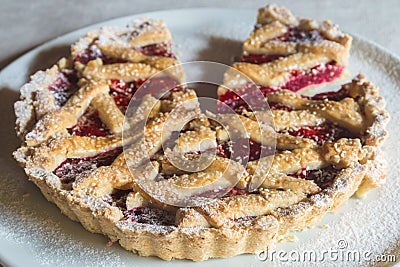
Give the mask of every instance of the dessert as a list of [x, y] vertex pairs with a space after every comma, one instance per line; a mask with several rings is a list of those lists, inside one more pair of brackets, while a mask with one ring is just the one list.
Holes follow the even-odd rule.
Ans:
[[339, 81], [349, 76], [347, 66], [352, 39], [349, 35], [342, 33], [338, 27], [329, 21], [322, 21], [294, 16], [288, 9], [274, 5], [268, 5], [258, 10], [257, 22], [251, 35], [243, 44], [243, 54], [239, 62], [233, 63], [234, 70], [230, 70], [225, 74], [224, 85], [219, 88], [218, 93], [219, 99], [226, 103], [233, 97], [228, 88], [240, 95], [252, 90], [248, 85], [236, 77], [236, 69], [254, 81], [264, 95], [270, 92], [285, 89], [295, 92], [307, 90], [314, 91], [325, 84]]
[[[72, 46], [70, 59], [63, 59], [50, 69], [36, 73], [21, 90], [21, 99], [15, 104], [17, 132], [24, 144], [13, 154], [31, 180], [39, 187], [46, 198], [57, 205], [70, 219], [78, 221], [89, 231], [103, 234], [126, 249], [143, 256], [156, 256], [165, 260], [178, 259], [190, 259], [196, 261], [263, 251], [290, 232], [313, 226], [328, 212], [333, 211], [354, 194], [362, 196], [371, 189], [381, 186], [386, 176], [386, 164], [380, 147], [387, 135], [385, 128], [388, 118], [384, 101], [377, 88], [361, 74], [337, 91], [305, 96], [285, 87], [268, 91], [264, 96], [272, 111], [255, 109], [237, 97], [222, 101], [238, 113], [207, 114], [200, 109], [195, 90], [186, 87], [182, 69], [172, 52], [170, 35], [163, 22], [141, 18], [125, 27], [107, 27], [92, 31]], [[297, 18], [286, 13], [289, 21], [294, 23], [279, 41], [285, 42], [304, 35], [319, 43], [323, 32], [303, 33]], [[261, 123], [256, 118], [269, 111], [274, 119], [274, 126]], [[271, 23], [263, 14], [277, 9], [271, 6], [260, 11], [259, 23]], [[185, 198], [195, 199], [189, 205], [185, 205]], [[278, 56], [292, 54], [291, 50], [287, 50]], [[224, 122], [230, 123], [230, 130], [223, 126]], [[180, 188], [180, 196], [175, 191], [170, 188]], [[136, 103], [137, 107], [131, 111], [131, 103]], [[235, 128], [236, 137], [228, 133]], [[180, 169], [176, 162], [184, 163]], [[160, 75], [153, 75], [166, 68]], [[225, 174], [231, 179], [226, 183]], [[338, 59], [335, 63], [346, 64]], [[271, 50], [270, 55], [279, 54]]]

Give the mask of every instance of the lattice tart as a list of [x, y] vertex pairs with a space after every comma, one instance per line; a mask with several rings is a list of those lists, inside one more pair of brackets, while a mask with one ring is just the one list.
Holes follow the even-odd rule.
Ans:
[[[21, 90], [21, 100], [15, 104], [17, 131], [24, 144], [13, 154], [28, 176], [41, 190], [47, 199], [55, 204], [71, 219], [79, 222], [89, 231], [103, 234], [127, 249], [143, 256], [156, 256], [165, 260], [178, 259], [205, 260], [209, 258], [227, 257], [245, 253], [254, 253], [267, 249], [291, 231], [300, 230], [313, 226], [328, 212], [333, 211], [355, 193], [362, 195], [372, 188], [381, 186], [386, 176], [385, 161], [379, 148], [387, 135], [385, 128], [388, 118], [384, 102], [376, 87], [360, 75], [335, 92], [306, 96], [281, 88], [265, 94], [275, 122], [273, 126], [258, 123], [256, 119], [260, 112], [251, 108], [237, 97], [230, 102], [237, 113], [210, 114], [201, 110], [195, 91], [185, 86], [183, 71], [171, 50], [171, 37], [163, 22], [143, 19], [133, 22], [124, 28], [106, 27], [89, 33], [72, 46], [72, 58], [63, 59], [50, 69], [36, 73]], [[173, 204], [155, 196], [144, 187], [142, 181], [147, 181], [156, 191], [176, 187], [189, 196], [207, 200], [186, 206]], [[239, 121], [245, 131], [238, 130], [235, 140], [220, 122]], [[140, 138], [126, 126], [127, 119], [135, 125], [145, 119], [143, 134]], [[177, 168], [170, 156], [179, 152], [184, 161], [191, 165], [191, 170]], [[129, 117], [124, 116], [131, 100], [139, 105]], [[207, 166], [197, 169], [199, 160], [204, 154], [211, 160]], [[236, 179], [227, 186], [221, 178], [226, 172]], [[289, 13], [285, 14], [293, 25], [303, 25]], [[276, 7], [268, 7], [260, 11], [261, 18]], [[158, 71], [171, 66], [175, 66], [150, 79]], [[258, 23], [271, 23], [266, 17]], [[167, 197], [174, 197], [174, 192], [168, 192]], [[239, 127], [232, 122], [231, 128]]]

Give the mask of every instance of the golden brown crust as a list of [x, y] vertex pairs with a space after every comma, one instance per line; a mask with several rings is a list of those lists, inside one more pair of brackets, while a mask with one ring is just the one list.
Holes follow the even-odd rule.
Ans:
[[30, 82], [24, 85], [20, 90], [21, 93], [20, 100], [15, 103], [14, 106], [16, 117], [16, 131], [18, 136], [22, 139], [24, 139], [26, 134], [31, 131], [35, 123], [45, 115], [60, 108], [58, 104], [56, 103], [54, 95], [50, 90], [50, 86], [58, 80], [63, 75], [62, 71], [71, 71], [69, 68], [67, 59], [63, 58], [57, 64], [46, 70], [37, 72], [30, 77]]
[[[270, 246], [272, 241], [290, 231], [303, 229], [317, 223], [327, 211], [333, 210], [346, 200], [354, 193], [365, 174], [367, 167], [358, 163], [343, 170], [335, 179], [333, 186], [313, 196], [309, 199], [305, 199], [304, 193], [296, 193], [289, 190], [284, 194], [271, 188], [260, 195], [250, 195], [236, 196], [226, 199], [222, 207], [213, 205], [213, 208], [185, 209], [177, 213], [177, 227], [163, 226], [153, 226], [131, 222], [127, 220], [121, 220], [122, 216], [118, 210], [95, 197], [80, 193], [71, 193], [49, 190], [49, 200], [57, 203], [70, 218], [79, 219], [88, 231], [107, 234], [114, 240], [118, 240], [125, 248], [138, 252], [142, 255], [155, 255], [168, 260], [175, 258], [187, 258], [195, 260], [203, 260], [209, 257], [225, 257], [246, 251], [252, 253]], [[205, 248], [200, 244], [212, 246], [216, 237], [222, 238], [221, 242], [226, 245], [244, 238], [246, 244], [250, 244], [257, 234], [263, 233], [269, 237], [258, 241], [265, 245], [252, 245], [248, 249], [242, 243], [233, 254], [223, 254], [217, 249], [206, 250], [206, 254], [199, 252]], [[236, 222], [232, 222], [230, 218], [239, 218], [243, 215], [259, 215], [254, 219], [240, 226]], [[170, 240], [172, 234], [175, 246], [168, 246], [169, 252], [153, 249]], [[133, 181], [129, 180], [121, 187], [121, 176], [116, 174], [112, 180], [118, 177], [116, 181], [118, 185], [112, 182], [113, 186], [123, 188]], [[145, 233], [153, 238], [152, 243], [140, 243], [141, 237]], [[178, 248], [186, 244], [191, 244], [192, 250], [183, 252]], [[62, 202], [55, 199], [67, 193], [66, 201]], [[107, 188], [108, 184], [106, 186], [90, 185], [88, 188]], [[197, 234], [205, 235], [206, 241], [196, 238]], [[292, 206], [287, 200], [290, 195], [294, 197]], [[44, 192], [49, 183], [40, 185]], [[250, 206], [245, 203], [253, 199], [254, 203]], [[241, 231], [247, 231], [246, 237], [241, 235]], [[102, 177], [104, 176], [93, 172], [93, 176]], [[259, 230], [256, 225], [265, 225]], [[105, 173], [115, 173], [117, 169], [111, 172], [109, 170]], [[271, 212], [272, 216], [262, 214]], [[96, 193], [100, 196], [107, 192]], [[88, 186], [84, 186], [76, 189], [84, 189]], [[223, 233], [232, 233], [228, 237]], [[38, 180], [36, 173], [33, 179]], [[90, 180], [87, 180], [86, 185], [90, 184]], [[248, 207], [253, 207], [249, 212]], [[99, 172], [105, 171], [100, 168]]]
[[[132, 222], [124, 218], [120, 211], [101, 200], [103, 196], [110, 193], [115, 189], [135, 188], [134, 181], [128, 170], [117, 166], [103, 167], [96, 170], [88, 176], [83, 175], [74, 184], [74, 190], [70, 192], [60, 189], [56, 189], [49, 181], [56, 178], [46, 170], [42, 170], [43, 175], [30, 169], [41, 165], [35, 162], [32, 166], [29, 158], [35, 158], [36, 152], [25, 154], [29, 156], [25, 165], [27, 172], [41, 189], [49, 200], [56, 203], [70, 218], [81, 221], [85, 228], [93, 232], [106, 234], [114, 241], [118, 240], [126, 249], [137, 252], [141, 255], [154, 255], [167, 260], [174, 258], [186, 258], [194, 260], [203, 260], [209, 257], [226, 257], [240, 253], [249, 252], [253, 253], [271, 246], [273, 241], [294, 230], [301, 230], [316, 224], [326, 212], [335, 209], [344, 202], [357, 190], [358, 186], [363, 180], [367, 183], [371, 176], [367, 176], [365, 171], [378, 168], [371, 160], [367, 160], [365, 165], [356, 162], [346, 164], [346, 168], [336, 177], [332, 186], [319, 193], [319, 189], [311, 181], [307, 183], [291, 177], [281, 176], [276, 180], [270, 180], [262, 186], [269, 188], [257, 195], [246, 195], [229, 197], [216, 206], [205, 206], [192, 209], [184, 209], [176, 213], [176, 226], [154, 226]], [[137, 192], [135, 197], [131, 196], [131, 205], [150, 205], [141, 193]], [[216, 238], [220, 240], [218, 244], [230, 247], [238, 240], [243, 240], [232, 250], [214, 245]], [[50, 170], [58, 164], [45, 161], [43, 168]], [[42, 148], [27, 148], [41, 151], [37, 155], [45, 154], [43, 149], [47, 148], [43, 143]], [[265, 236], [254, 245], [255, 237], [261, 233]], [[330, 149], [334, 145], [327, 142], [326, 154], [332, 153]], [[57, 150], [53, 148], [48, 159], [54, 159]], [[191, 245], [191, 251], [182, 251], [181, 246]], [[247, 216], [257, 216], [249, 221], [239, 221]], [[305, 153], [303, 158], [309, 160], [309, 156]], [[327, 156], [322, 158], [330, 160], [332, 157]], [[298, 166], [303, 167], [309, 163], [305, 163]], [[288, 188], [284, 192], [279, 188]], [[307, 194], [312, 194], [311, 198], [307, 198]], [[169, 241], [173, 239], [173, 247]], [[288, 171], [287, 167], [280, 170]], [[205, 252], [203, 251], [205, 247], [209, 249]], [[62, 161], [66, 156], [57, 161]], [[339, 163], [333, 158], [334, 163]], [[48, 177], [44, 179], [39, 177]], [[347, 145], [346, 141], [343, 146]]]
[[340, 101], [335, 101], [326, 99], [322, 100], [313, 100], [304, 98], [301, 96], [288, 90], [283, 90], [276, 92], [267, 95], [268, 101], [281, 103], [286, 106], [299, 110], [307, 110], [314, 113], [320, 117], [324, 118], [325, 120], [338, 125], [354, 133], [359, 133], [363, 132], [368, 122], [364, 120], [361, 108], [363, 103], [356, 103], [354, 99], [350, 97], [347, 97]]
[[22, 147], [17, 150], [16, 158], [21, 162], [23, 160], [25, 168], [33, 168], [37, 167], [51, 172], [65, 160], [68, 158], [72, 158], [89, 157], [122, 146], [122, 138], [113, 136], [92, 138], [93, 137], [69, 136], [60, 138], [51, 140], [50, 140], [35, 147]]
[[365, 134], [365, 138], [364, 142], [368, 145], [375, 146], [380, 146], [386, 138], [388, 134], [386, 127], [390, 117], [388, 112], [385, 110], [386, 103], [382, 96], [379, 95], [379, 91], [378, 87], [367, 81], [365, 75], [359, 74], [351, 83], [345, 85], [349, 91], [349, 95], [354, 98], [358, 98], [358, 101], [361, 107], [362, 112], [366, 119]]
[[[278, 230], [278, 225], [276, 219], [271, 216], [262, 216], [250, 222], [236, 225], [231, 228], [226, 228], [218, 229], [212, 228], [186, 229], [178, 229], [174, 227], [167, 227], [163, 228], [158, 231], [154, 231], [151, 227], [147, 227], [126, 221], [121, 221], [116, 224], [117, 229], [117, 236], [121, 245], [125, 248], [142, 256], [156, 256], [165, 260], [180, 259], [191, 259], [195, 261], [202, 261], [211, 258], [223, 258], [245, 253], [254, 253], [270, 248]], [[265, 238], [258, 238], [261, 236]]]

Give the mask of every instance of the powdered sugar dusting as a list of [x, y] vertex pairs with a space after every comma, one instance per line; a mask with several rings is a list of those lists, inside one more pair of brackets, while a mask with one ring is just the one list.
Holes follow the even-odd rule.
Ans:
[[[48, 203], [42, 198], [38, 198], [39, 192], [33, 186], [30, 182], [24, 181], [26, 179], [20, 172], [16, 179], [14, 172], [7, 172], [2, 174], [0, 181], [0, 239], [21, 246], [28, 248], [35, 257], [34, 260], [37, 264], [49, 266], [122, 266], [124, 265], [120, 258], [120, 253], [116, 249], [112, 249], [106, 246], [107, 240], [108, 239], [88, 233], [81, 227], [76, 227], [74, 223], [62, 215], [58, 216], [59, 212], [56, 207]], [[68, 256], [68, 263], [64, 260]], [[27, 190], [32, 192], [27, 194]], [[93, 235], [93, 239], [89, 236]], [[67, 255], [74, 255], [73, 257]]]

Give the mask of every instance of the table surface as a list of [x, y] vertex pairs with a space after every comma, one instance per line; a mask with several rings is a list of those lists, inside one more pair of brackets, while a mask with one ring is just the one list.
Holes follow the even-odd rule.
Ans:
[[[0, 0], [0, 23], [1, 27], [0, 36], [0, 70], [19, 56], [40, 44], [76, 29], [112, 18], [152, 11], [169, 9], [207, 7], [257, 8], [265, 5], [267, 1], [243, 0], [216, 0], [212, 1], [198, 0], [167, 0], [137, 1], [118, 0], [114, 1], [104, 0], [91, 1], [87, 0], [75, 1], [49, 0]], [[340, 1], [330, 0], [326, 1], [314, 0], [301, 1], [295, 0], [276, 1], [289, 8], [296, 14], [306, 17], [311, 17], [319, 19], [328, 19], [339, 25], [345, 31], [362, 36], [383, 46], [394, 53], [400, 55], [400, 1], [396, 0], [386, 0], [382, 1], [370, 0], [350, 0]]]

